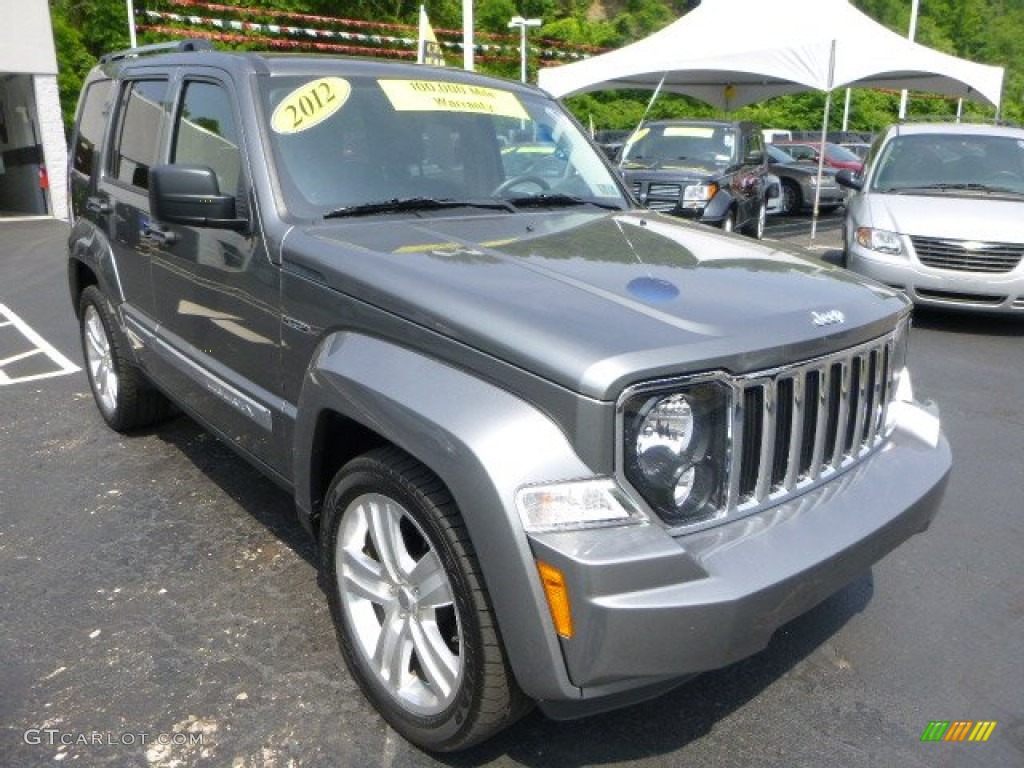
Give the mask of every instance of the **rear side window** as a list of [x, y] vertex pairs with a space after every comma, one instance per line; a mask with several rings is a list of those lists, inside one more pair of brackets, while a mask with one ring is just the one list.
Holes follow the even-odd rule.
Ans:
[[111, 80], [100, 80], [90, 84], [82, 96], [82, 104], [78, 120], [77, 130], [73, 154], [73, 169], [86, 176], [91, 176], [93, 171], [101, 143], [105, 124], [105, 107], [112, 85]]
[[119, 103], [108, 170], [109, 175], [120, 182], [144, 190], [148, 190], [148, 169], [158, 162], [159, 143], [168, 87], [166, 80], [140, 80], [127, 82]]
[[210, 167], [217, 174], [220, 193], [234, 194], [238, 186], [241, 159], [237, 129], [230, 96], [222, 86], [210, 82], [195, 81], [186, 83], [180, 112], [175, 125], [175, 135], [172, 162], [178, 164], [194, 164]]

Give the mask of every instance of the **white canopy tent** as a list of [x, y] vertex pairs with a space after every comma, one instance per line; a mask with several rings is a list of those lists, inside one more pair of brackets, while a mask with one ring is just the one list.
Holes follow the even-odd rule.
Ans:
[[727, 110], [781, 95], [809, 90], [831, 91], [844, 86], [864, 86], [925, 91], [963, 98], [999, 107], [1004, 69], [959, 59], [912, 42], [871, 19], [844, 0], [703, 0], [702, 4], [677, 21], [645, 39], [605, 54], [571, 64], [539, 70], [539, 85], [556, 97], [602, 89], [658, 89], [683, 93]]

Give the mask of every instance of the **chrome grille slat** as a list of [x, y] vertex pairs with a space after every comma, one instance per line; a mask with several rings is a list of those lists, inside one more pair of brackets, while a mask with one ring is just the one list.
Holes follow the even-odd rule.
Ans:
[[853, 427], [852, 431], [847, 435], [846, 442], [849, 454], [854, 457], [858, 455], [863, 439], [863, 430], [865, 417], [869, 404], [867, 395], [868, 379], [870, 368], [870, 354], [860, 356], [854, 359], [853, 365], [858, 367], [858, 380], [856, 406]]
[[[850, 404], [851, 370], [850, 361], [843, 359], [838, 364], [841, 370], [840, 377], [838, 410], [835, 415], [835, 434], [831, 448], [832, 450], [830, 463], [834, 470], [841, 466]], [[835, 408], [835, 403], [829, 405]]]
[[727, 509], [735, 509], [739, 504], [739, 489], [741, 473], [741, 465], [745, 438], [743, 426], [744, 422], [744, 397], [736, 397], [733, 405], [730, 429], [731, 439], [729, 469], [729, 480], [727, 492]]
[[831, 366], [825, 366], [819, 371], [818, 382], [817, 415], [814, 440], [814, 450], [811, 463], [810, 474], [812, 479], [817, 480], [823, 468], [823, 461], [825, 453], [826, 427], [828, 420], [828, 408], [829, 394], [831, 390]]
[[776, 443], [776, 384], [775, 380], [768, 380], [762, 387], [762, 437], [757, 478], [754, 495], [758, 504], [762, 503], [770, 491], [773, 469], [774, 452]]
[[795, 487], [799, 476], [800, 462], [803, 447], [802, 442], [804, 431], [804, 375], [797, 375], [792, 377], [792, 398], [793, 404], [790, 431], [790, 439], [786, 472], [783, 482], [783, 488], [788, 491]]

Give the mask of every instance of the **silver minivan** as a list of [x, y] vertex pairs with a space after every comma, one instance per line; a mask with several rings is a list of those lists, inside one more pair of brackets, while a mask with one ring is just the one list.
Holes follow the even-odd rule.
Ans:
[[848, 199], [843, 235], [848, 268], [904, 291], [915, 304], [955, 309], [1024, 313], [1024, 130], [996, 125], [936, 123], [891, 126], [873, 147], [862, 175], [840, 172], [836, 180], [854, 191]]

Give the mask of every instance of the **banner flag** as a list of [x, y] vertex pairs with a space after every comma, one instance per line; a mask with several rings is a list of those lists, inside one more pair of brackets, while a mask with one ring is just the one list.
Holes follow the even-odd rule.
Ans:
[[426, 13], [425, 6], [421, 5], [420, 7], [417, 63], [435, 66], [445, 66], [446, 64], [441, 48]]

